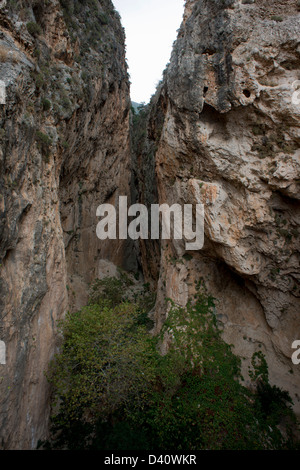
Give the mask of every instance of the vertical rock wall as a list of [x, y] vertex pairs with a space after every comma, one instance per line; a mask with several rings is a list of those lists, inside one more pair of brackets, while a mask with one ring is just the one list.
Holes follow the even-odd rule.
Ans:
[[70, 0], [30, 1], [10, 2], [0, 10], [0, 79], [6, 84], [6, 104], [0, 106], [0, 338], [6, 345], [6, 364], [0, 364], [0, 449], [35, 449], [38, 441], [47, 435], [49, 407], [49, 388], [44, 373], [57, 345], [57, 321], [62, 318], [68, 308], [76, 308], [86, 301], [87, 283], [97, 277], [99, 258], [107, 258], [120, 265], [126, 264], [123, 247], [118, 244], [105, 246], [96, 238], [96, 209], [99, 204], [115, 200], [119, 191], [123, 195], [129, 194], [129, 110], [130, 106], [129, 85], [125, 60], [124, 34], [119, 18], [110, 0], [74, 2]]
[[153, 112], [148, 125], [148, 135], [158, 146], [155, 154], [156, 176], [160, 203], [200, 203], [205, 205], [205, 243], [202, 251], [186, 252], [184, 241], [162, 242], [161, 261], [156, 312], [156, 326], [159, 331], [166, 314], [164, 299], [168, 296], [183, 306], [194, 291], [195, 281], [203, 278], [208, 289], [217, 299], [216, 314], [223, 328], [225, 340], [234, 345], [236, 353], [243, 358], [243, 371], [248, 384], [247, 368], [253, 353], [260, 350], [265, 354], [269, 367], [271, 382], [290, 391], [299, 414], [300, 367], [292, 364], [292, 342], [300, 338], [299, 243], [300, 227], [299, 144], [300, 106], [292, 98], [299, 75], [300, 46], [299, 41], [300, 12], [297, 0], [269, 1], [200, 0], [186, 2], [186, 9], [183, 22], [161, 85], [151, 103]]

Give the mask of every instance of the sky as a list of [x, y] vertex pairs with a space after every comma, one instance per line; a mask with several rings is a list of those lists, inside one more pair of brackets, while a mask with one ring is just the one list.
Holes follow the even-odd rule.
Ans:
[[162, 73], [170, 59], [173, 42], [176, 40], [178, 30], [182, 21], [184, 6], [184, 0], [112, 0], [116, 9], [121, 16], [122, 24], [125, 29], [126, 39], [126, 55], [129, 68], [129, 72], [131, 84], [131, 100], [140, 103], [148, 103], [162, 77]]

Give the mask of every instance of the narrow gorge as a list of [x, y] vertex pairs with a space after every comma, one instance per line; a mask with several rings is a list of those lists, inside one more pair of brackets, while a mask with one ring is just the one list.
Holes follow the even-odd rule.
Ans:
[[[300, 340], [300, 280], [299, 257], [300, 213], [300, 102], [297, 92], [300, 82], [300, 6], [297, 0], [186, 0], [183, 19], [162, 79], [149, 103], [136, 111], [132, 108], [125, 46], [126, 38], [120, 17], [111, 0], [5, 0], [0, 3], [0, 84], [5, 84], [5, 99], [0, 106], [0, 340], [5, 346], [5, 360], [0, 365], [0, 449], [36, 449], [39, 442], [48, 438], [51, 388], [45, 375], [50, 361], [60, 347], [59, 322], [69, 312], [76, 312], [88, 303], [90, 285], [98, 279], [126, 273], [150, 288], [157, 300], [151, 314], [154, 323], [153, 336], [159, 334], [168, 316], [166, 298], [184, 308], [195, 293], [195, 287], [201, 279], [215, 300], [214, 314], [225, 341], [240, 359], [246, 387], [252, 387], [249, 372], [253, 355], [261, 352], [268, 363], [270, 383], [290, 393], [296, 415], [300, 416], [300, 365], [292, 361], [293, 343]], [[186, 251], [185, 240], [99, 240], [96, 235], [97, 206], [109, 203], [118, 209], [119, 196], [127, 196], [129, 204], [202, 204], [205, 212], [203, 250]], [[162, 354], [167, 353], [170, 339], [166, 336], [161, 346]]]

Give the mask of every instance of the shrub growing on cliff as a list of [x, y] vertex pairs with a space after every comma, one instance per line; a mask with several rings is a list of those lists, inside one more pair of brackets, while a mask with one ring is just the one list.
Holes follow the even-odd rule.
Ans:
[[[283, 417], [292, 417], [289, 395], [268, 384], [267, 371], [261, 355], [254, 357], [252, 378], [260, 383], [257, 393], [253, 394], [241, 384], [240, 361], [232, 352], [232, 348], [223, 341], [214, 313], [214, 302], [201, 284], [194, 299], [184, 308], [171, 303], [167, 320], [159, 338], [152, 338], [141, 321], [141, 310], [139, 305], [122, 301], [123, 295], [118, 299], [121, 303], [111, 302], [112, 292], [108, 291], [106, 299], [96, 298], [97, 304], [91, 304], [75, 314], [69, 314], [62, 324], [64, 339], [62, 348], [50, 368], [49, 377], [60, 405], [54, 419], [54, 431], [58, 431], [52, 444], [53, 448], [108, 450], [132, 450], [136, 449], [170, 451], [212, 449], [278, 449], [292, 446], [292, 439], [284, 439], [277, 426]], [[163, 338], [170, 345], [166, 355], [158, 354], [158, 346]]]
[[[258, 393], [251, 393], [242, 383], [240, 360], [232, 351], [232, 347], [224, 342], [214, 314], [214, 299], [206, 293], [204, 286], [200, 284], [195, 299], [184, 308], [172, 305], [162, 332], [162, 336], [171, 338], [169, 351], [160, 361], [159, 379], [161, 388], [149, 400], [150, 405], [146, 415], [147, 426], [151, 426], [155, 444], [162, 450], [237, 449], [251, 450], [260, 449], [278, 449], [288, 447], [292, 441], [284, 438], [277, 427], [283, 418], [289, 418], [291, 424], [295, 425], [291, 408], [289, 395], [268, 383], [267, 369], [261, 358], [258, 364], [254, 361], [253, 379], [259, 382]], [[266, 408], [264, 404], [269, 400], [272, 404], [268, 413], [263, 414], [261, 410]]]
[[271, 20], [278, 22], [282, 22], [283, 20], [284, 19], [280, 16], [276, 15], [272, 16], [271, 15]]
[[34, 37], [36, 37], [42, 33], [42, 31], [41, 26], [34, 22], [28, 22], [26, 26], [29, 33], [30, 34]]
[[52, 140], [48, 135], [40, 131], [36, 131], [36, 139], [37, 145], [42, 154], [43, 158], [46, 163], [48, 163], [51, 150]]
[[70, 419], [75, 419], [87, 409], [90, 417], [100, 415], [104, 418], [112, 413], [121, 405], [125, 407], [133, 405], [132, 399], [138, 400], [142, 390], [153, 375], [153, 368], [151, 363], [148, 359], [152, 354], [150, 338], [145, 337], [144, 328], [137, 324], [138, 309], [132, 304], [125, 303], [113, 309], [108, 302], [103, 301], [100, 305], [91, 305], [72, 315], [68, 315], [63, 325], [64, 345], [61, 354], [56, 358], [55, 367], [52, 379], [57, 388], [57, 394], [63, 402], [63, 408]]
[[51, 108], [51, 103], [48, 99], [44, 98], [41, 99], [41, 104], [43, 111], [49, 111]]

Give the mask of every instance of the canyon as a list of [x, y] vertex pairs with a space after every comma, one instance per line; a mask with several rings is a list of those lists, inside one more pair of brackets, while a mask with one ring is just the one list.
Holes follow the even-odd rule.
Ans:
[[[251, 386], [248, 370], [254, 352], [262, 351], [269, 365], [270, 381], [291, 393], [296, 414], [300, 414], [300, 368], [291, 361], [293, 342], [300, 339], [299, 235], [300, 231], [300, 157], [299, 144], [300, 106], [292, 97], [300, 76], [300, 8], [297, 0], [186, 0], [183, 20], [162, 80], [148, 105], [142, 107], [138, 115], [131, 109], [130, 84], [126, 62], [125, 35], [119, 16], [110, 0], [75, 2], [71, 0], [21, 0], [0, 5], [0, 79], [6, 84], [6, 100], [0, 109], [0, 339], [6, 346], [6, 364], [0, 364], [0, 449], [35, 449], [39, 441], [47, 437], [50, 411], [50, 388], [45, 375], [50, 360], [59, 348], [58, 322], [68, 311], [75, 311], [88, 302], [89, 286], [95, 279], [118, 273], [118, 268], [142, 276], [157, 295], [154, 317], [154, 334], [159, 332], [167, 316], [166, 297], [183, 306], [195, 292], [195, 285], [201, 279], [216, 300], [215, 314], [225, 339], [241, 358], [245, 383]], [[96, 235], [97, 207], [101, 204], [116, 204], [123, 195], [132, 203], [150, 204], [203, 204], [205, 209], [205, 238], [202, 250], [186, 251], [186, 240], [99, 240]]]

